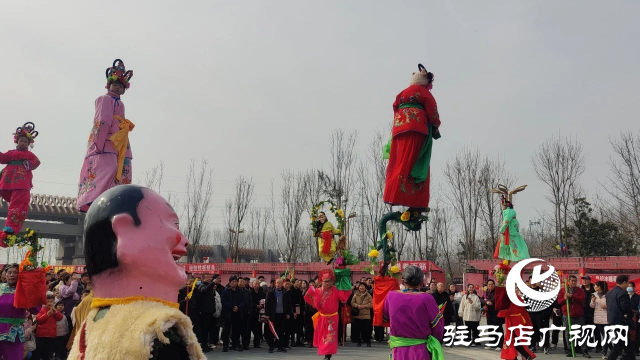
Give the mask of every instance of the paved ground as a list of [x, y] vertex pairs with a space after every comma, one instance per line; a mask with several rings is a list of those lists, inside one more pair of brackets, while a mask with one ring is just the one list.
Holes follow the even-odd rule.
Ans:
[[[253, 349], [241, 352], [230, 351], [229, 353], [222, 353], [221, 349], [215, 349], [206, 355], [208, 359], [231, 359], [238, 360], [261, 359], [287, 359], [320, 360], [323, 358], [316, 354], [316, 349], [304, 348], [294, 348], [285, 353], [276, 353], [268, 354], [267, 348]], [[349, 342], [346, 347], [340, 347], [337, 354], [332, 359], [355, 359], [362, 360], [371, 359], [388, 360], [389, 350], [386, 344], [374, 343], [371, 348], [359, 347]], [[482, 348], [463, 348], [444, 348], [445, 360], [496, 360], [500, 359], [500, 352], [493, 350], [485, 350]], [[543, 360], [553, 360], [566, 359], [563, 350], [560, 349], [549, 355], [538, 353], [538, 359]], [[592, 353], [593, 359], [601, 359], [601, 356], [597, 356]]]

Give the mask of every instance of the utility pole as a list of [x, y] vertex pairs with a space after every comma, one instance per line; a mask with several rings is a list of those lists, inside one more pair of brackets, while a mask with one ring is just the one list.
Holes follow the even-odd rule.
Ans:
[[[360, 235], [362, 244], [368, 244], [368, 240], [369, 239], [365, 240], [365, 227], [364, 220], [365, 222], [364, 211], [364, 184], [362, 184], [361, 189], [360, 211], [361, 218], [360, 222], [361, 227], [360, 231], [361, 231]], [[363, 250], [365, 255], [368, 251], [367, 250], [367, 245]]]

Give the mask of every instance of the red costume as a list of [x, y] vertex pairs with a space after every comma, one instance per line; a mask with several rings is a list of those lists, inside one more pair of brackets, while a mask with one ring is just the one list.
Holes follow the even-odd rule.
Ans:
[[[499, 310], [498, 317], [501, 317], [505, 319], [505, 337], [501, 354], [501, 359], [510, 360], [517, 359], [518, 351], [514, 345], [515, 338], [521, 336], [521, 330], [519, 329], [510, 330], [511, 327], [515, 327], [519, 325], [533, 327], [532, 320], [524, 307], [517, 306], [510, 301], [506, 293], [506, 287], [495, 286], [495, 304], [496, 310]], [[536, 358], [536, 355], [530, 350], [528, 346], [518, 346], [521, 350], [523, 350], [532, 358]]]
[[[32, 171], [36, 169], [40, 164], [39, 158], [27, 149], [21, 150], [16, 149], [4, 153], [0, 153], [0, 164], [7, 164], [0, 174], [0, 196], [9, 203], [9, 208], [6, 222], [2, 232], [0, 232], [0, 239], [4, 240], [8, 234], [17, 234], [21, 229], [26, 218], [30, 199], [30, 191], [33, 187], [32, 180]], [[34, 127], [33, 123], [26, 123], [23, 127], [19, 127], [14, 135], [14, 142], [18, 142], [18, 137], [26, 137], [31, 145], [34, 141], [34, 139], [37, 135], [37, 131], [33, 131]], [[0, 241], [0, 246], [5, 246], [4, 242]]]
[[433, 75], [420, 66], [421, 72], [414, 74], [411, 85], [400, 93], [393, 104], [394, 116], [391, 145], [389, 151], [389, 161], [387, 169], [384, 196], [384, 202], [393, 205], [402, 205], [417, 209], [427, 208], [429, 203], [429, 185], [430, 181], [429, 168], [431, 153], [432, 136], [437, 133], [437, 129], [441, 124], [438, 113], [436, 102], [430, 91]]

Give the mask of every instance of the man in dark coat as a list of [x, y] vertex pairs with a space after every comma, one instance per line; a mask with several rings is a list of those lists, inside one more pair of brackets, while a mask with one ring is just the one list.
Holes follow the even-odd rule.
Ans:
[[432, 295], [436, 301], [437, 305], [440, 307], [445, 306], [444, 312], [443, 317], [444, 315], [445, 326], [449, 324], [453, 316], [453, 308], [449, 298], [449, 293], [445, 291], [445, 285], [442, 283], [437, 283], [436, 290]]
[[261, 305], [261, 300], [265, 299], [266, 295], [263, 289], [260, 285], [260, 281], [256, 280], [252, 283], [252, 288], [250, 292], [251, 296], [250, 315], [249, 322], [250, 328], [249, 328], [252, 333], [254, 338], [253, 343], [254, 348], [260, 348], [260, 344], [263, 334], [262, 330], [263, 324], [260, 320], [260, 311], [263, 310], [263, 305]]
[[291, 295], [293, 310], [292, 329], [290, 341], [292, 347], [297, 346], [304, 346], [304, 331], [303, 329], [304, 325], [303, 302], [303, 296], [302, 292], [300, 288], [300, 280], [296, 279], [292, 279]]
[[[632, 310], [629, 296], [626, 290], [628, 286], [628, 276], [624, 275], [619, 275], [616, 279], [616, 286], [606, 294], [607, 314], [607, 320], [610, 325], [616, 325], [629, 326], [633, 325], [632, 316]], [[609, 360], [617, 360], [623, 349], [628, 355], [633, 353], [630, 342], [626, 348], [624, 342], [620, 341], [614, 345], [607, 358]]]
[[222, 333], [223, 347], [223, 352], [228, 352], [229, 348], [230, 338], [231, 336], [232, 348], [238, 351], [242, 351], [243, 349], [240, 343], [240, 336], [244, 327], [242, 322], [246, 312], [247, 303], [244, 294], [244, 290], [239, 288], [238, 283], [238, 278], [235, 276], [231, 276], [229, 282], [229, 286], [223, 291], [221, 299], [222, 307], [222, 312], [221, 316], [224, 320], [224, 325]]
[[[497, 332], [502, 334], [501, 342], [505, 341], [504, 340], [503, 327], [505, 320], [497, 316], [498, 312], [495, 305], [495, 281], [491, 279], [487, 281], [487, 290], [484, 294], [482, 304], [486, 309], [486, 313], [487, 325], [494, 326], [498, 326]], [[501, 349], [503, 346], [499, 346], [497, 350]], [[455, 291], [452, 295], [455, 297]], [[484, 348], [489, 349], [489, 346]], [[457, 315], [457, 309], [456, 312]]]
[[242, 291], [243, 301], [246, 305], [244, 309], [242, 321], [241, 336], [241, 341], [243, 350], [249, 350], [250, 339], [251, 337], [251, 332], [250, 317], [252, 312], [251, 303], [251, 296], [250, 289], [247, 289], [247, 285], [248, 281], [246, 277], [244, 278], [240, 277], [238, 280], [238, 288]]
[[213, 338], [213, 331], [216, 321], [213, 314], [216, 312], [215, 289], [215, 284], [210, 277], [206, 277], [199, 289], [200, 297], [199, 308], [201, 317], [200, 321], [201, 329], [201, 335], [199, 338], [203, 352], [207, 352], [211, 351], [208, 345], [209, 338]]
[[[533, 353], [537, 352], [537, 347], [540, 343], [541, 329], [545, 329], [549, 327], [549, 321], [551, 314], [553, 310], [553, 304], [550, 304], [547, 308], [541, 309], [537, 311], [527, 310], [529, 314], [532, 321], [533, 329], [534, 333], [532, 337], [530, 348]], [[549, 353], [550, 344], [549, 337], [545, 335], [543, 345], [544, 353], [547, 354]], [[537, 291], [542, 291], [539, 283], [530, 284], [532, 277], [529, 277], [528, 285], [533, 289]], [[523, 295], [524, 299], [527, 297]]]
[[287, 345], [285, 337], [285, 322], [293, 316], [293, 309], [290, 294], [283, 287], [283, 279], [277, 279], [275, 282], [275, 287], [266, 294], [265, 309], [266, 319], [272, 322], [279, 339], [277, 342], [268, 327], [268, 323], [265, 329], [265, 337], [269, 345], [269, 352], [272, 353], [276, 347], [278, 352], [286, 352], [285, 346]]

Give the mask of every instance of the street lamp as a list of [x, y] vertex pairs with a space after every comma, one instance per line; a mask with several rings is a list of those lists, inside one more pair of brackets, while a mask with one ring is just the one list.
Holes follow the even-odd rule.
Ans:
[[[529, 236], [532, 236], [532, 231], [531, 229], [533, 225], [541, 225], [541, 221], [540, 220], [534, 221], [529, 220]], [[541, 236], [540, 243], [540, 257], [542, 257], [543, 253], [543, 242], [544, 240]]]
[[348, 215], [346, 223], [346, 233], [347, 243], [345, 244], [347, 249], [349, 248], [349, 220], [356, 217], [357, 216], [356, 212], [353, 212]]

